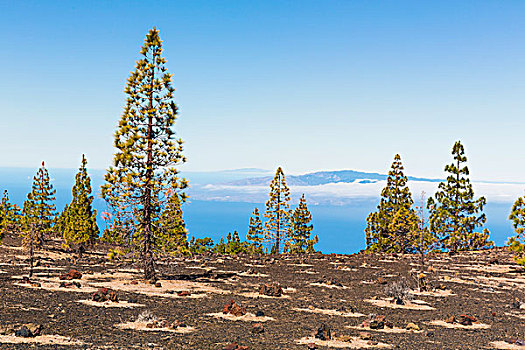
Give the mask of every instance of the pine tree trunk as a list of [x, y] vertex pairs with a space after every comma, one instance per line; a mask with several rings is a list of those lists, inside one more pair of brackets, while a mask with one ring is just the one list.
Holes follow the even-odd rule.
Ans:
[[151, 246], [152, 236], [151, 228], [152, 214], [151, 183], [154, 175], [152, 167], [153, 163], [152, 155], [153, 147], [153, 115], [151, 112], [153, 109], [153, 88], [155, 73], [154, 69], [156, 56], [153, 52], [153, 67], [151, 71], [150, 92], [149, 101], [150, 113], [148, 113], [147, 149], [146, 168], [146, 178], [144, 199], [143, 236], [143, 251], [144, 277], [148, 280], [155, 280], [155, 268]]

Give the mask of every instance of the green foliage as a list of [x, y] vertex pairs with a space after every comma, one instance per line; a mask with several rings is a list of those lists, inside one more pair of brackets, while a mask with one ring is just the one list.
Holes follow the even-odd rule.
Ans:
[[263, 227], [258, 209], [259, 208], [255, 208], [251, 218], [250, 217], [248, 232], [246, 236], [246, 241], [249, 242], [250, 248], [250, 253], [255, 254], [259, 254], [263, 253], [263, 244], [264, 240], [263, 231]]
[[219, 254], [228, 255], [235, 255], [241, 253], [249, 253], [254, 249], [249, 243], [245, 242], [241, 242], [238, 232], [234, 230], [234, 234], [228, 233], [226, 243], [222, 237], [218, 244], [213, 247], [212, 251]]
[[516, 235], [512, 237], [510, 237], [507, 243], [510, 249], [515, 252], [514, 258], [517, 263], [521, 265], [525, 265], [525, 197], [519, 197], [513, 205], [509, 218], [512, 222], [513, 227], [515, 231]]
[[19, 207], [15, 204], [11, 204], [9, 199], [9, 195], [7, 190], [5, 190], [2, 199], [0, 203], [0, 243], [6, 233], [15, 231], [18, 226], [20, 222], [20, 211]]
[[55, 206], [54, 204], [56, 191], [50, 182], [49, 174], [43, 161], [42, 165], [33, 179], [32, 190], [28, 194], [22, 210], [22, 233], [27, 243], [29, 239], [31, 245], [42, 246], [45, 238], [52, 232], [52, 228], [55, 218]]
[[189, 248], [190, 252], [196, 254], [200, 254], [211, 251], [213, 247], [213, 241], [212, 239], [208, 237], [195, 239], [195, 237], [192, 237], [189, 244]]
[[371, 252], [410, 252], [414, 250], [414, 238], [416, 235], [418, 219], [412, 207], [413, 202], [411, 193], [407, 185], [408, 180], [403, 171], [404, 169], [399, 154], [396, 154], [387, 178], [387, 182], [386, 186], [381, 193], [381, 199], [376, 212], [370, 213], [367, 219], [367, 226], [365, 230], [367, 245], [367, 250]]
[[187, 239], [187, 232], [181, 207], [181, 197], [174, 191], [170, 191], [167, 195], [167, 200], [166, 205], [160, 216], [158, 228], [158, 232], [155, 238], [154, 247], [155, 250], [160, 253], [177, 254], [189, 254], [189, 249]]
[[477, 227], [480, 227], [487, 221], [482, 209], [486, 203], [485, 196], [474, 200], [474, 192], [468, 176], [470, 172], [465, 164], [467, 160], [464, 152], [464, 148], [459, 140], [454, 144], [452, 151], [454, 162], [445, 166], [445, 171], [449, 174], [445, 182], [441, 182], [435, 195], [428, 200], [427, 207], [430, 212], [430, 229], [438, 238], [442, 248], [453, 251], [464, 250], [475, 250], [493, 247], [493, 242], [489, 241], [488, 229], [480, 233], [475, 231]]
[[[117, 151], [114, 157], [114, 164], [105, 175], [105, 183], [101, 188], [101, 193], [110, 208], [111, 233], [105, 236], [109, 239], [124, 242], [140, 251], [146, 279], [155, 279], [153, 244], [157, 239], [156, 235], [163, 231], [159, 230], [160, 213], [167, 199], [165, 195], [168, 189], [182, 190], [188, 186], [186, 180], [179, 178], [176, 165], [185, 162], [185, 158], [182, 154], [183, 146], [182, 140], [176, 140], [173, 128], [177, 114], [177, 108], [173, 99], [172, 74], [167, 73], [166, 60], [162, 55], [162, 43], [157, 29], [153, 28], [147, 35], [141, 51], [142, 58], [137, 61], [135, 70], [130, 75], [125, 91], [127, 95], [127, 102], [115, 133], [115, 145]], [[185, 198], [184, 194], [180, 193], [181, 200]]]
[[281, 167], [279, 167], [276, 172], [274, 179], [270, 182], [270, 188], [269, 199], [266, 203], [266, 211], [264, 217], [268, 219], [265, 223], [264, 236], [265, 241], [270, 243], [271, 247], [271, 254], [280, 254], [280, 241], [285, 242], [286, 241], [291, 229], [291, 211], [289, 206], [290, 196], [290, 191], [286, 184], [285, 176]]
[[91, 180], [87, 172], [87, 161], [84, 155], [82, 155], [81, 165], [75, 179], [75, 183], [72, 189], [72, 199], [69, 205], [67, 205], [57, 221], [57, 225], [62, 229], [64, 239], [68, 247], [75, 247], [80, 254], [88, 245], [93, 245], [99, 234], [99, 229], [96, 220], [97, 211], [92, 206], [94, 197], [91, 194]]
[[284, 252], [295, 254], [300, 253], [311, 253], [315, 251], [313, 246], [318, 242], [318, 236], [316, 235], [310, 239], [313, 228], [313, 225], [311, 224], [312, 216], [307, 207], [305, 196], [303, 194], [299, 202], [298, 206], [294, 211], [292, 217], [292, 230], [288, 241], [286, 242]]

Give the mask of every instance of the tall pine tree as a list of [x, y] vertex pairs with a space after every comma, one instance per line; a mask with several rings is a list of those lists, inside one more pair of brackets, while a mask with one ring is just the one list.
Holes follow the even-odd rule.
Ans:
[[298, 207], [293, 211], [292, 218], [292, 230], [289, 239], [285, 245], [285, 252], [294, 254], [301, 253], [311, 253], [315, 251], [313, 246], [319, 241], [317, 234], [311, 239], [311, 234], [314, 226], [311, 224], [312, 216], [309, 210], [308, 211], [306, 200], [304, 194], [303, 194], [299, 201]]
[[97, 211], [92, 206], [94, 197], [91, 194], [91, 180], [87, 172], [87, 161], [84, 155], [82, 155], [81, 165], [75, 179], [75, 183], [72, 189], [72, 198], [71, 202], [64, 210], [58, 221], [63, 231], [63, 236], [67, 246], [75, 248], [81, 257], [87, 246], [93, 245], [99, 234], [99, 229], [96, 220]]
[[474, 200], [474, 192], [469, 179], [469, 170], [465, 164], [467, 160], [463, 146], [459, 140], [453, 146], [452, 153], [454, 162], [445, 166], [445, 170], [448, 174], [446, 181], [439, 184], [438, 191], [434, 194], [435, 199], [430, 197], [426, 204], [430, 212], [430, 229], [438, 238], [443, 248], [454, 252], [460, 250], [472, 250], [492, 247], [493, 243], [489, 241], [488, 229], [481, 232], [475, 232], [476, 228], [480, 227], [487, 221], [482, 209], [486, 203], [485, 196]]
[[[141, 51], [142, 58], [137, 61], [135, 70], [130, 75], [125, 91], [127, 95], [127, 102], [115, 133], [115, 145], [117, 151], [114, 157], [114, 163], [105, 176], [105, 183], [101, 188], [102, 196], [107, 202], [112, 212], [113, 230], [120, 236], [124, 236], [124, 241], [139, 249], [146, 279], [155, 279], [154, 247], [155, 235], [162, 231], [158, 230], [160, 212], [168, 198], [164, 195], [169, 188], [184, 189], [187, 185], [186, 180], [178, 178], [178, 170], [174, 167], [186, 160], [182, 154], [183, 144], [181, 139], [176, 140], [173, 128], [177, 114], [177, 108], [173, 99], [172, 74], [167, 73], [166, 60], [162, 55], [162, 43], [157, 29], [153, 28], [147, 35]], [[116, 237], [110, 233], [107, 237]]]
[[[387, 178], [387, 182], [386, 186], [381, 193], [381, 199], [376, 212], [370, 213], [367, 219], [367, 226], [365, 230], [367, 245], [367, 250], [373, 252], [399, 252], [408, 249], [411, 244], [411, 238], [407, 236], [411, 234], [413, 223], [417, 222], [417, 217], [412, 207], [413, 202], [410, 190], [407, 185], [408, 178], [403, 173], [404, 168], [401, 161], [399, 154], [396, 154]], [[403, 216], [408, 216], [404, 220]]]
[[286, 181], [284, 173], [281, 167], [278, 167], [274, 178], [270, 184], [270, 188], [269, 199], [266, 203], [266, 211], [264, 215], [267, 220], [265, 223], [264, 236], [266, 242], [269, 242], [271, 247], [270, 253], [280, 254], [280, 246], [281, 242], [285, 242], [291, 228], [291, 213], [289, 204], [290, 198], [290, 191], [286, 184]]
[[263, 233], [263, 227], [258, 208], [255, 208], [253, 212], [252, 217], [250, 217], [249, 223], [248, 232], [246, 236], [246, 240], [250, 245], [250, 251], [253, 255], [253, 253], [263, 253], [263, 244], [264, 240]]
[[511, 213], [508, 219], [512, 221], [513, 227], [515, 231], [516, 235], [512, 237], [510, 237], [507, 243], [511, 250], [515, 252], [515, 256], [514, 258], [518, 264], [525, 265], [525, 197], [519, 197], [513, 205]]
[[25, 234], [31, 231], [36, 236], [32, 242], [36, 246], [41, 247], [45, 239], [52, 231], [52, 226], [55, 220], [56, 210], [54, 202], [56, 190], [53, 187], [50, 181], [49, 174], [43, 161], [42, 165], [33, 179], [32, 190], [27, 196], [27, 200], [25, 201], [23, 210]]

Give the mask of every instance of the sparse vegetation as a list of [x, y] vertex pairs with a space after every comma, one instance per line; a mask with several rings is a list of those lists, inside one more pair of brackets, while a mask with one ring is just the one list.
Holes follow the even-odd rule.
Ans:
[[384, 291], [387, 296], [393, 298], [396, 304], [402, 305], [407, 301], [411, 299], [410, 290], [409, 284], [405, 278], [401, 278], [400, 280], [392, 282], [385, 287]]

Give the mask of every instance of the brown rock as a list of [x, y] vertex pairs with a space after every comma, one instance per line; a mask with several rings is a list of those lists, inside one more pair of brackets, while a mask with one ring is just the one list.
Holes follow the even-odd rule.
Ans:
[[242, 316], [246, 314], [246, 310], [231, 299], [228, 303], [224, 306], [223, 311], [224, 314], [231, 314], [238, 317], [238, 316]]
[[280, 297], [283, 293], [282, 287], [277, 283], [271, 283], [267, 284], [264, 284], [260, 285], [259, 290], [259, 294], [269, 296]]
[[129, 283], [132, 285], [137, 285], [138, 283], [138, 281], [134, 280], [133, 280]]
[[254, 323], [253, 325], [252, 323], [251, 333], [254, 334], [259, 334], [264, 332], [264, 327], [262, 323]]
[[238, 345], [235, 341], [234, 343], [229, 344], [223, 347], [222, 350], [236, 350], [238, 349]]
[[177, 292], [177, 295], [180, 296], [190, 296], [191, 294], [191, 292], [187, 291], [181, 291]]
[[479, 321], [474, 317], [469, 315], [463, 314], [456, 318], [456, 322], [462, 325], [467, 326], [474, 324], [472, 323], [476, 323]]
[[79, 271], [72, 269], [67, 273], [60, 276], [60, 280], [68, 280], [77, 279], [81, 279], [82, 275]]
[[156, 282], [155, 285], [156, 288], [161, 288], [162, 286], [160, 282]]

